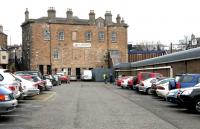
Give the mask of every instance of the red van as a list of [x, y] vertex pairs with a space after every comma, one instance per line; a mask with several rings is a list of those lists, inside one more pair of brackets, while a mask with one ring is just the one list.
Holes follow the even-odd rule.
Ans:
[[163, 77], [163, 75], [159, 73], [147, 72], [138, 72], [137, 75], [137, 79], [135, 81], [137, 82], [133, 82], [136, 84], [132, 87], [134, 87], [134, 89], [138, 90], [138, 84], [143, 81], [149, 78], [156, 78]]

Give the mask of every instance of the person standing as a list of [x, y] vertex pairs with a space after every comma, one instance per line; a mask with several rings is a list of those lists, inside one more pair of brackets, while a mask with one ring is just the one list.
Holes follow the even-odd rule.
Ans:
[[108, 76], [106, 73], [104, 74], [103, 75], [104, 83], [107, 84]]

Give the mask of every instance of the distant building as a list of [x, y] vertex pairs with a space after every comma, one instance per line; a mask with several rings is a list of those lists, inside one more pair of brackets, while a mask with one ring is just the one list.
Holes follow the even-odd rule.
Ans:
[[[116, 21], [117, 22], [113, 22], [111, 12], [107, 11], [105, 14], [105, 19], [101, 17], [95, 18], [95, 14], [92, 9], [89, 13], [89, 19], [80, 19], [76, 16], [73, 16], [73, 13], [71, 9], [68, 9], [64, 18], [56, 17], [56, 10], [52, 7], [47, 10], [48, 16], [35, 19], [29, 19], [29, 13], [28, 8], [25, 12], [25, 21], [21, 24], [22, 30], [22, 37], [23, 63], [25, 68], [31, 70], [39, 70], [43, 73], [51, 73], [51, 71], [59, 71], [63, 70], [67, 71], [69, 75], [75, 76], [79, 76], [82, 70], [87, 69], [91, 69], [101, 67], [109, 67], [110, 64], [127, 62], [128, 61], [127, 42], [127, 30], [128, 26], [121, 17], [117, 14]], [[112, 63], [108, 58], [112, 58], [113, 56]]]
[[200, 47], [200, 37], [196, 38], [194, 34], [191, 35], [191, 41], [190, 39], [188, 46], [187, 44], [187, 49], [195, 48]]
[[0, 47], [3, 48], [7, 48], [7, 36], [3, 31], [3, 27], [4, 26], [0, 25]]

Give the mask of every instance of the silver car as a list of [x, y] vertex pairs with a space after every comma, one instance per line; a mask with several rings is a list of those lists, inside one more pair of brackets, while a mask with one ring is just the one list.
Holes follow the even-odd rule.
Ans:
[[2, 86], [0, 86], [0, 115], [6, 113], [10, 112], [16, 109], [17, 104], [18, 104], [16, 99], [14, 97], [12, 91], [11, 91], [8, 89]]

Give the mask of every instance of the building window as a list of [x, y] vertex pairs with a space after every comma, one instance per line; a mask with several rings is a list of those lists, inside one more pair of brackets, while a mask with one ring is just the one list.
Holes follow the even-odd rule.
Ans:
[[91, 41], [92, 35], [92, 33], [90, 32], [85, 32], [85, 38], [86, 42], [89, 41]]
[[58, 49], [54, 49], [53, 54], [53, 58], [55, 59], [59, 59], [59, 50]]
[[6, 56], [2, 56], [2, 59], [5, 60], [6, 58]]
[[58, 40], [64, 40], [64, 31], [60, 31], [58, 34]]
[[72, 32], [72, 41], [76, 41], [77, 39], [77, 32], [73, 31], [75, 32]]
[[71, 68], [68, 68], [68, 75], [71, 75]]
[[48, 30], [44, 30], [43, 35], [44, 40], [50, 40], [50, 31]]
[[104, 32], [99, 32], [99, 41], [104, 41], [105, 36]]
[[117, 33], [116, 32], [112, 32], [112, 36], [111, 39], [112, 37], [112, 42], [117, 42]]

